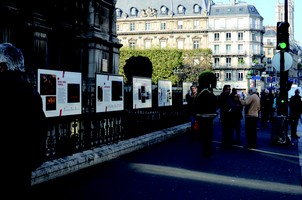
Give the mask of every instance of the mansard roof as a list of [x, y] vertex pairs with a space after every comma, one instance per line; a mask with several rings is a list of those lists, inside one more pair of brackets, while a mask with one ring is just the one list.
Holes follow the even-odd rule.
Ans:
[[[216, 3], [210, 0], [117, 0], [116, 9], [120, 10], [121, 16], [117, 16], [120, 17], [135, 18], [140, 16], [147, 17], [154, 17], [175, 16], [173, 17], [182, 16], [214, 16], [220, 17], [247, 15], [259, 17], [263, 19], [256, 9], [256, 7], [245, 2], [239, 1], [238, 2], [233, 0], [233, 3]], [[167, 13], [163, 12], [166, 7]], [[183, 12], [181, 12], [181, 5], [183, 8]], [[130, 13], [132, 9], [134, 12]]]
[[248, 15], [253, 16], [260, 17], [263, 19], [261, 15], [259, 13], [254, 5], [251, 5], [245, 2], [240, 1], [236, 3], [227, 3], [229, 4], [223, 3], [225, 4], [219, 3], [214, 3], [211, 7], [210, 11], [209, 16], [225, 16], [223, 17], [229, 16], [233, 16]]
[[[208, 5], [209, 5], [211, 1], [209, 0], [117, 0], [116, 7], [116, 9], [120, 9], [124, 16], [125, 16], [126, 13], [128, 18], [134, 18], [138, 16], [141, 16], [141, 12], [148, 10], [146, 9], [156, 10], [156, 16], [162, 17], [171, 15], [173, 12], [173, 16], [189, 16], [204, 15], [205, 11], [209, 10], [208, 9]], [[137, 12], [137, 16], [131, 15], [131, 10], [132, 8], [136, 9], [138, 13]], [[162, 12], [164, 7], [166, 7], [168, 12], [166, 13]], [[179, 9], [182, 5], [184, 9], [182, 14]]]

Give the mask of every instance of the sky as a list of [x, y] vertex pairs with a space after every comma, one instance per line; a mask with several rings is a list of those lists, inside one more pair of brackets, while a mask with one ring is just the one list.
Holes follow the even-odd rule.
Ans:
[[[264, 19], [263, 20], [263, 24], [264, 26], [271, 25], [276, 25], [275, 12], [276, 6], [278, 2], [279, 1], [279, 2], [284, 4], [284, 0], [240, 0], [252, 5], [254, 5], [260, 14]], [[302, 46], [302, 31], [301, 20], [299, 24], [299, 22], [302, 18], [302, 11], [301, 13], [302, 5], [302, 0], [295, 0], [294, 17], [294, 37]], [[229, 0], [215, 0], [213, 1], [218, 3], [219, 2], [228, 3], [231, 1]]]

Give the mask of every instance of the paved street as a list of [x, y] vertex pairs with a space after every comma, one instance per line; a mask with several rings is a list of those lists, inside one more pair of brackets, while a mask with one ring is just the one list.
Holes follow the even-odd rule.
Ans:
[[[199, 139], [193, 139], [188, 133], [169, 140], [143, 149], [70, 175], [37, 185], [33, 187], [34, 199], [40, 199], [44, 198], [62, 200], [68, 199], [79, 200], [95, 200], [99, 199], [110, 200], [157, 200], [161, 199], [168, 200], [198, 200], [202, 199], [217, 200], [231, 199], [254, 200], [271, 199], [302, 200], [301, 173], [301, 163], [299, 163], [299, 152], [298, 143], [301, 147], [301, 141], [294, 140], [290, 146], [279, 146], [271, 145], [270, 140], [271, 133], [269, 129], [258, 131], [258, 148], [253, 150], [246, 150], [244, 133], [242, 133], [242, 145], [234, 146], [230, 149], [221, 149], [221, 126], [217, 117], [215, 123], [215, 133], [213, 143], [213, 156], [204, 158], [201, 151], [202, 147]], [[298, 135], [302, 135], [300, 124]], [[245, 129], [243, 123], [241, 131]]]

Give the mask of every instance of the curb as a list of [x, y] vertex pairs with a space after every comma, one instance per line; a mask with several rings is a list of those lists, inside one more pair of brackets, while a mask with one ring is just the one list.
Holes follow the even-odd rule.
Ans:
[[154, 132], [137, 137], [111, 144], [85, 151], [61, 158], [56, 159], [51, 161], [47, 161], [41, 165], [38, 169], [32, 172], [32, 185], [40, 184], [41, 183], [60, 177], [73, 173], [91, 166], [99, 164], [103, 162], [111, 160], [118, 157], [132, 152], [154, 144], [162, 142], [166, 140], [185, 133], [190, 126], [190, 123], [184, 124]]

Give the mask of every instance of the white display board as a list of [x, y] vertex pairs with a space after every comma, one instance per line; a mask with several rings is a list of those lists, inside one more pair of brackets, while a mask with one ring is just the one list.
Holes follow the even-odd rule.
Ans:
[[77, 72], [60, 71], [54, 70], [38, 69], [38, 92], [40, 93], [43, 103], [43, 109], [45, 113], [46, 117], [54, 117], [71, 115], [82, 114], [82, 74]]
[[133, 109], [146, 108], [151, 108], [152, 106], [152, 80], [151, 78], [137, 77], [133, 77], [133, 100]]
[[116, 75], [102, 74], [96, 74], [96, 112], [102, 112], [119, 111], [124, 110], [124, 80], [123, 76]]
[[158, 80], [158, 107], [169, 106], [173, 105], [172, 104], [172, 81], [168, 80]]
[[183, 100], [183, 105], [187, 105], [188, 103], [186, 99], [186, 95], [188, 94], [192, 94], [191, 93], [190, 87], [192, 86], [192, 82], [183, 82], [182, 86], [183, 90], [183, 96], [182, 94], [183, 98], [182, 96]]

